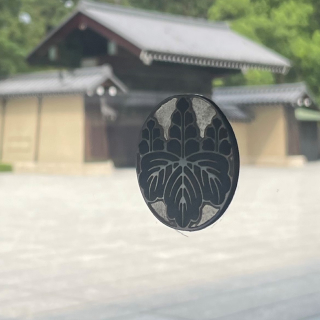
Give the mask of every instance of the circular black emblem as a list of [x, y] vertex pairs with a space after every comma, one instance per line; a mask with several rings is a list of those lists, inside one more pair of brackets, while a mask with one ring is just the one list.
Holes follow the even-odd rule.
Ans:
[[202, 96], [189, 94], [172, 96], [160, 103], [147, 119], [142, 128], [137, 159], [137, 175], [142, 194], [148, 206], [154, 215], [164, 224], [175, 229], [190, 231], [200, 230], [212, 224], [222, 216], [232, 199], [237, 185], [239, 170], [239, 156], [237, 143], [231, 126], [221, 110], [210, 100]]

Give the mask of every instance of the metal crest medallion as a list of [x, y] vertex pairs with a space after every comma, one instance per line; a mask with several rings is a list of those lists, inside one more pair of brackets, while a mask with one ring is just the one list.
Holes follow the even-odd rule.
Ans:
[[212, 224], [221, 217], [229, 205], [235, 193], [239, 172], [239, 154], [236, 139], [230, 124], [222, 112], [211, 100], [199, 95], [188, 94], [169, 97], [158, 105], [156, 109], [151, 113], [142, 127], [137, 160], [137, 170], [138, 180], [142, 194], [148, 206], [154, 215], [163, 223], [172, 228], [185, 231], [194, 231], [202, 229]]

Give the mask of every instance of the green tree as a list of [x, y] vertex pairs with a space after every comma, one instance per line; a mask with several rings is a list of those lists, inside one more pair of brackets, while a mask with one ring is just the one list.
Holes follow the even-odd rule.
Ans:
[[0, 0], [0, 77], [18, 72], [24, 72], [30, 70], [30, 68], [25, 61], [26, 56], [39, 42], [51, 28], [60, 22], [62, 18], [72, 10], [64, 5], [65, 1], [22, 0]]
[[198, 0], [194, 1], [186, 0], [152, 0], [123, 0], [129, 5], [135, 7], [146, 9], [175, 14], [196, 17], [207, 18], [209, 9], [213, 2], [213, 0]]
[[13, 17], [17, 17], [20, 9], [21, 4], [21, 0], [14, 0], [10, 1], [0, 0], [0, 75], [17, 72], [15, 71], [22, 67], [21, 62], [23, 60], [24, 54], [23, 50], [20, 45], [23, 40], [21, 36], [22, 31], [17, 19]]
[[241, 76], [237, 76], [236, 79], [227, 79], [224, 83], [233, 82], [239, 84], [257, 84], [274, 82], [283, 82], [306, 81], [314, 92], [319, 94], [320, 72], [319, 64], [320, 48], [320, 22], [319, 18], [320, 10], [320, 3], [316, 0], [307, 0], [303, 1], [295, 0], [216, 0], [209, 11], [209, 18], [215, 20], [220, 20], [229, 21], [232, 29], [250, 38], [255, 41], [265, 45], [288, 58], [292, 61], [292, 68], [288, 74], [284, 76], [274, 76], [268, 73], [252, 70]]

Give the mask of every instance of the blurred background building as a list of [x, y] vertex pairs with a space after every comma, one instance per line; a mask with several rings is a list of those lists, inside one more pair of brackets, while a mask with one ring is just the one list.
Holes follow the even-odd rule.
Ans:
[[27, 58], [29, 65], [44, 68], [54, 68], [58, 71], [43, 71], [10, 76], [0, 80], [1, 113], [0, 130], [1, 161], [13, 163], [21, 170], [52, 172], [84, 172], [110, 170], [110, 159], [117, 166], [134, 166], [139, 130], [148, 114], [158, 103], [169, 95], [181, 93], [198, 93], [212, 98], [225, 113], [231, 122], [239, 143], [241, 162], [245, 164], [282, 165], [301, 165], [306, 160], [318, 160], [320, 152], [319, 126], [320, 116], [316, 99], [304, 83], [280, 84], [265, 86], [253, 86], [221, 87], [221, 81], [242, 75], [251, 70], [275, 73], [282, 83], [291, 66], [290, 61], [279, 54], [233, 31], [224, 23], [124, 7], [110, 4], [81, 1], [69, 17], [56, 26], [32, 51]]

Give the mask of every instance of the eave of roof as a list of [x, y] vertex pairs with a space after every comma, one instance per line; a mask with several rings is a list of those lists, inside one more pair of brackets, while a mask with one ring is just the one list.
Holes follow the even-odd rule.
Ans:
[[300, 82], [298, 83], [291, 83], [270, 85], [258, 86], [247, 86], [225, 87], [220, 87], [213, 90], [212, 98], [219, 104], [230, 104], [247, 106], [245, 105], [264, 105], [285, 104], [289, 104], [296, 107], [299, 99], [305, 96], [309, 97], [313, 105], [317, 106], [316, 100], [312, 93], [304, 82]]
[[17, 75], [1, 80], [0, 81], [0, 97], [5, 98], [13, 97], [32, 96], [56, 95], [65, 94], [73, 94], [86, 93], [90, 91], [95, 91], [96, 88], [109, 80], [123, 92], [127, 92], [128, 90], [124, 84], [119, 79], [113, 75], [111, 67], [106, 65], [97, 67], [76, 69], [71, 71], [48, 71]]
[[226, 24], [207, 21], [207, 20], [153, 12], [108, 4], [104, 4], [85, 1], [81, 1], [76, 10], [70, 17], [48, 35], [30, 54], [28, 59], [64, 26], [80, 13], [95, 21], [108, 30], [117, 34], [122, 40], [127, 41], [139, 50], [140, 59], [146, 64], [150, 64], [154, 61], [188, 64], [200, 66], [236, 69], [243, 69], [252, 68], [272, 71], [278, 73], [286, 73], [290, 67], [290, 61], [273, 51], [267, 48], [241, 36], [230, 30]]

